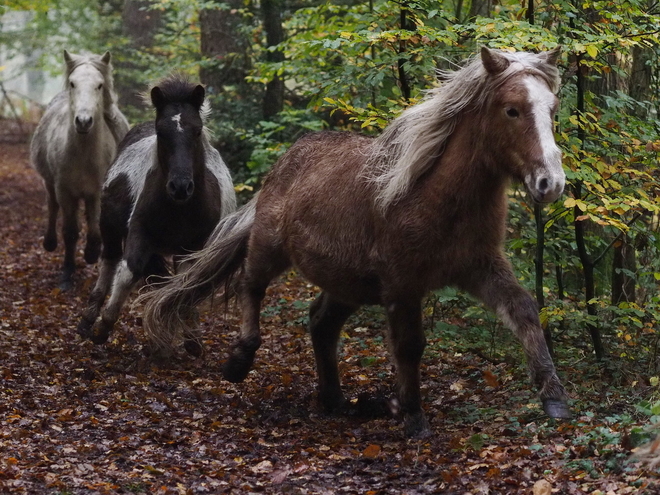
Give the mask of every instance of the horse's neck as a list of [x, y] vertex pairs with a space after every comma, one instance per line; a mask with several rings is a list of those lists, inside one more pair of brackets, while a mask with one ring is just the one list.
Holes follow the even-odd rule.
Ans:
[[468, 119], [458, 124], [454, 133], [450, 138], [444, 151], [430, 171], [428, 182], [430, 188], [433, 192], [432, 196], [441, 200], [451, 197], [454, 202], [464, 205], [469, 205], [472, 210], [476, 208], [492, 208], [493, 204], [502, 203], [509, 180], [508, 176], [498, 167], [487, 141], [478, 125], [473, 125]]

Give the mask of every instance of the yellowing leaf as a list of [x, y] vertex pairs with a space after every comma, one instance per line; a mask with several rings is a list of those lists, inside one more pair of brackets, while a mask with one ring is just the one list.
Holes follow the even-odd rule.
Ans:
[[568, 197], [564, 202], [564, 207], [569, 208], [573, 208], [576, 204], [576, 200], [573, 198]]
[[370, 458], [374, 458], [378, 456], [381, 450], [381, 446], [374, 444], [369, 444], [371, 445], [367, 446], [363, 452], [363, 456]]
[[598, 51], [597, 47], [593, 45], [588, 45], [587, 47], [586, 45], [586, 50], [589, 56], [593, 58], [596, 58]]

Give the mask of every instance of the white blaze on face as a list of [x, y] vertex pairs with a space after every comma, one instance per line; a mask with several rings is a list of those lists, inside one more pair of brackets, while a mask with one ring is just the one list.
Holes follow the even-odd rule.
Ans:
[[183, 132], [183, 129], [180, 122], [181, 122], [181, 114], [177, 114], [172, 117], [172, 121], [176, 123], [176, 128], [178, 132]]
[[561, 152], [554, 139], [553, 124], [553, 109], [556, 100], [554, 95], [547, 86], [538, 77], [528, 76], [524, 82], [528, 92], [528, 98], [531, 105], [535, 129], [540, 143], [543, 167], [525, 178], [525, 184], [538, 201], [549, 202], [556, 200], [563, 191], [565, 180], [565, 176], [562, 166]]

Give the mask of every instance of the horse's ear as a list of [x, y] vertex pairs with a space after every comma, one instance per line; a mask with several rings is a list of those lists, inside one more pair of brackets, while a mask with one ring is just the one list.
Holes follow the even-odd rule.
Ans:
[[546, 63], [553, 66], [557, 65], [558, 60], [561, 52], [561, 46], [557, 46], [557, 47], [549, 51], [539, 53], [539, 57]]
[[200, 109], [204, 103], [205, 93], [205, 88], [201, 85], [197, 85], [192, 92], [190, 99], [190, 103], [198, 109]]
[[74, 61], [73, 57], [65, 48], [63, 52], [65, 62], [68, 68], [69, 66], [69, 68], [73, 65]]
[[161, 108], [162, 106], [166, 104], [166, 99], [161, 89], [157, 86], [152, 89], [150, 95], [153, 106], [157, 109]]
[[503, 72], [510, 64], [509, 60], [502, 54], [485, 46], [481, 47], [481, 57], [483, 65], [487, 72], [493, 75]]
[[108, 51], [106, 51], [101, 60], [106, 65], [110, 63], [111, 57], [111, 53]]

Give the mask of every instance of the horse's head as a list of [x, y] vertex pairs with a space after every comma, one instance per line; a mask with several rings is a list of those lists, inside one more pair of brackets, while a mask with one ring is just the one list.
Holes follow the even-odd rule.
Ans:
[[554, 116], [558, 110], [559, 102], [553, 91], [556, 81], [556, 66], [559, 50], [535, 54], [508, 54], [483, 47], [481, 54], [483, 65], [489, 76], [501, 82], [494, 85], [495, 90], [487, 110], [486, 121], [489, 131], [488, 139], [493, 141], [489, 146], [500, 164], [507, 164], [509, 173], [523, 182], [534, 200], [540, 202], [553, 202], [562, 194], [565, 182], [561, 152], [554, 139], [553, 125]]
[[166, 190], [171, 199], [178, 203], [184, 203], [192, 197], [195, 188], [194, 177], [194, 168], [197, 160], [203, 152], [202, 134], [203, 130], [203, 121], [200, 114], [205, 96], [205, 89], [200, 85], [195, 86], [185, 81], [176, 78], [166, 80], [151, 90], [151, 100], [156, 110], [156, 119], [155, 123], [157, 138], [157, 147], [158, 163], [166, 179]]
[[71, 54], [65, 50], [64, 55], [67, 71], [67, 83], [72, 117], [76, 131], [80, 134], [86, 134], [91, 131], [96, 121], [102, 118], [102, 114], [104, 107], [104, 97], [106, 93], [104, 87], [106, 82], [104, 72], [108, 72], [111, 56], [108, 51], [102, 56], [86, 56]]

